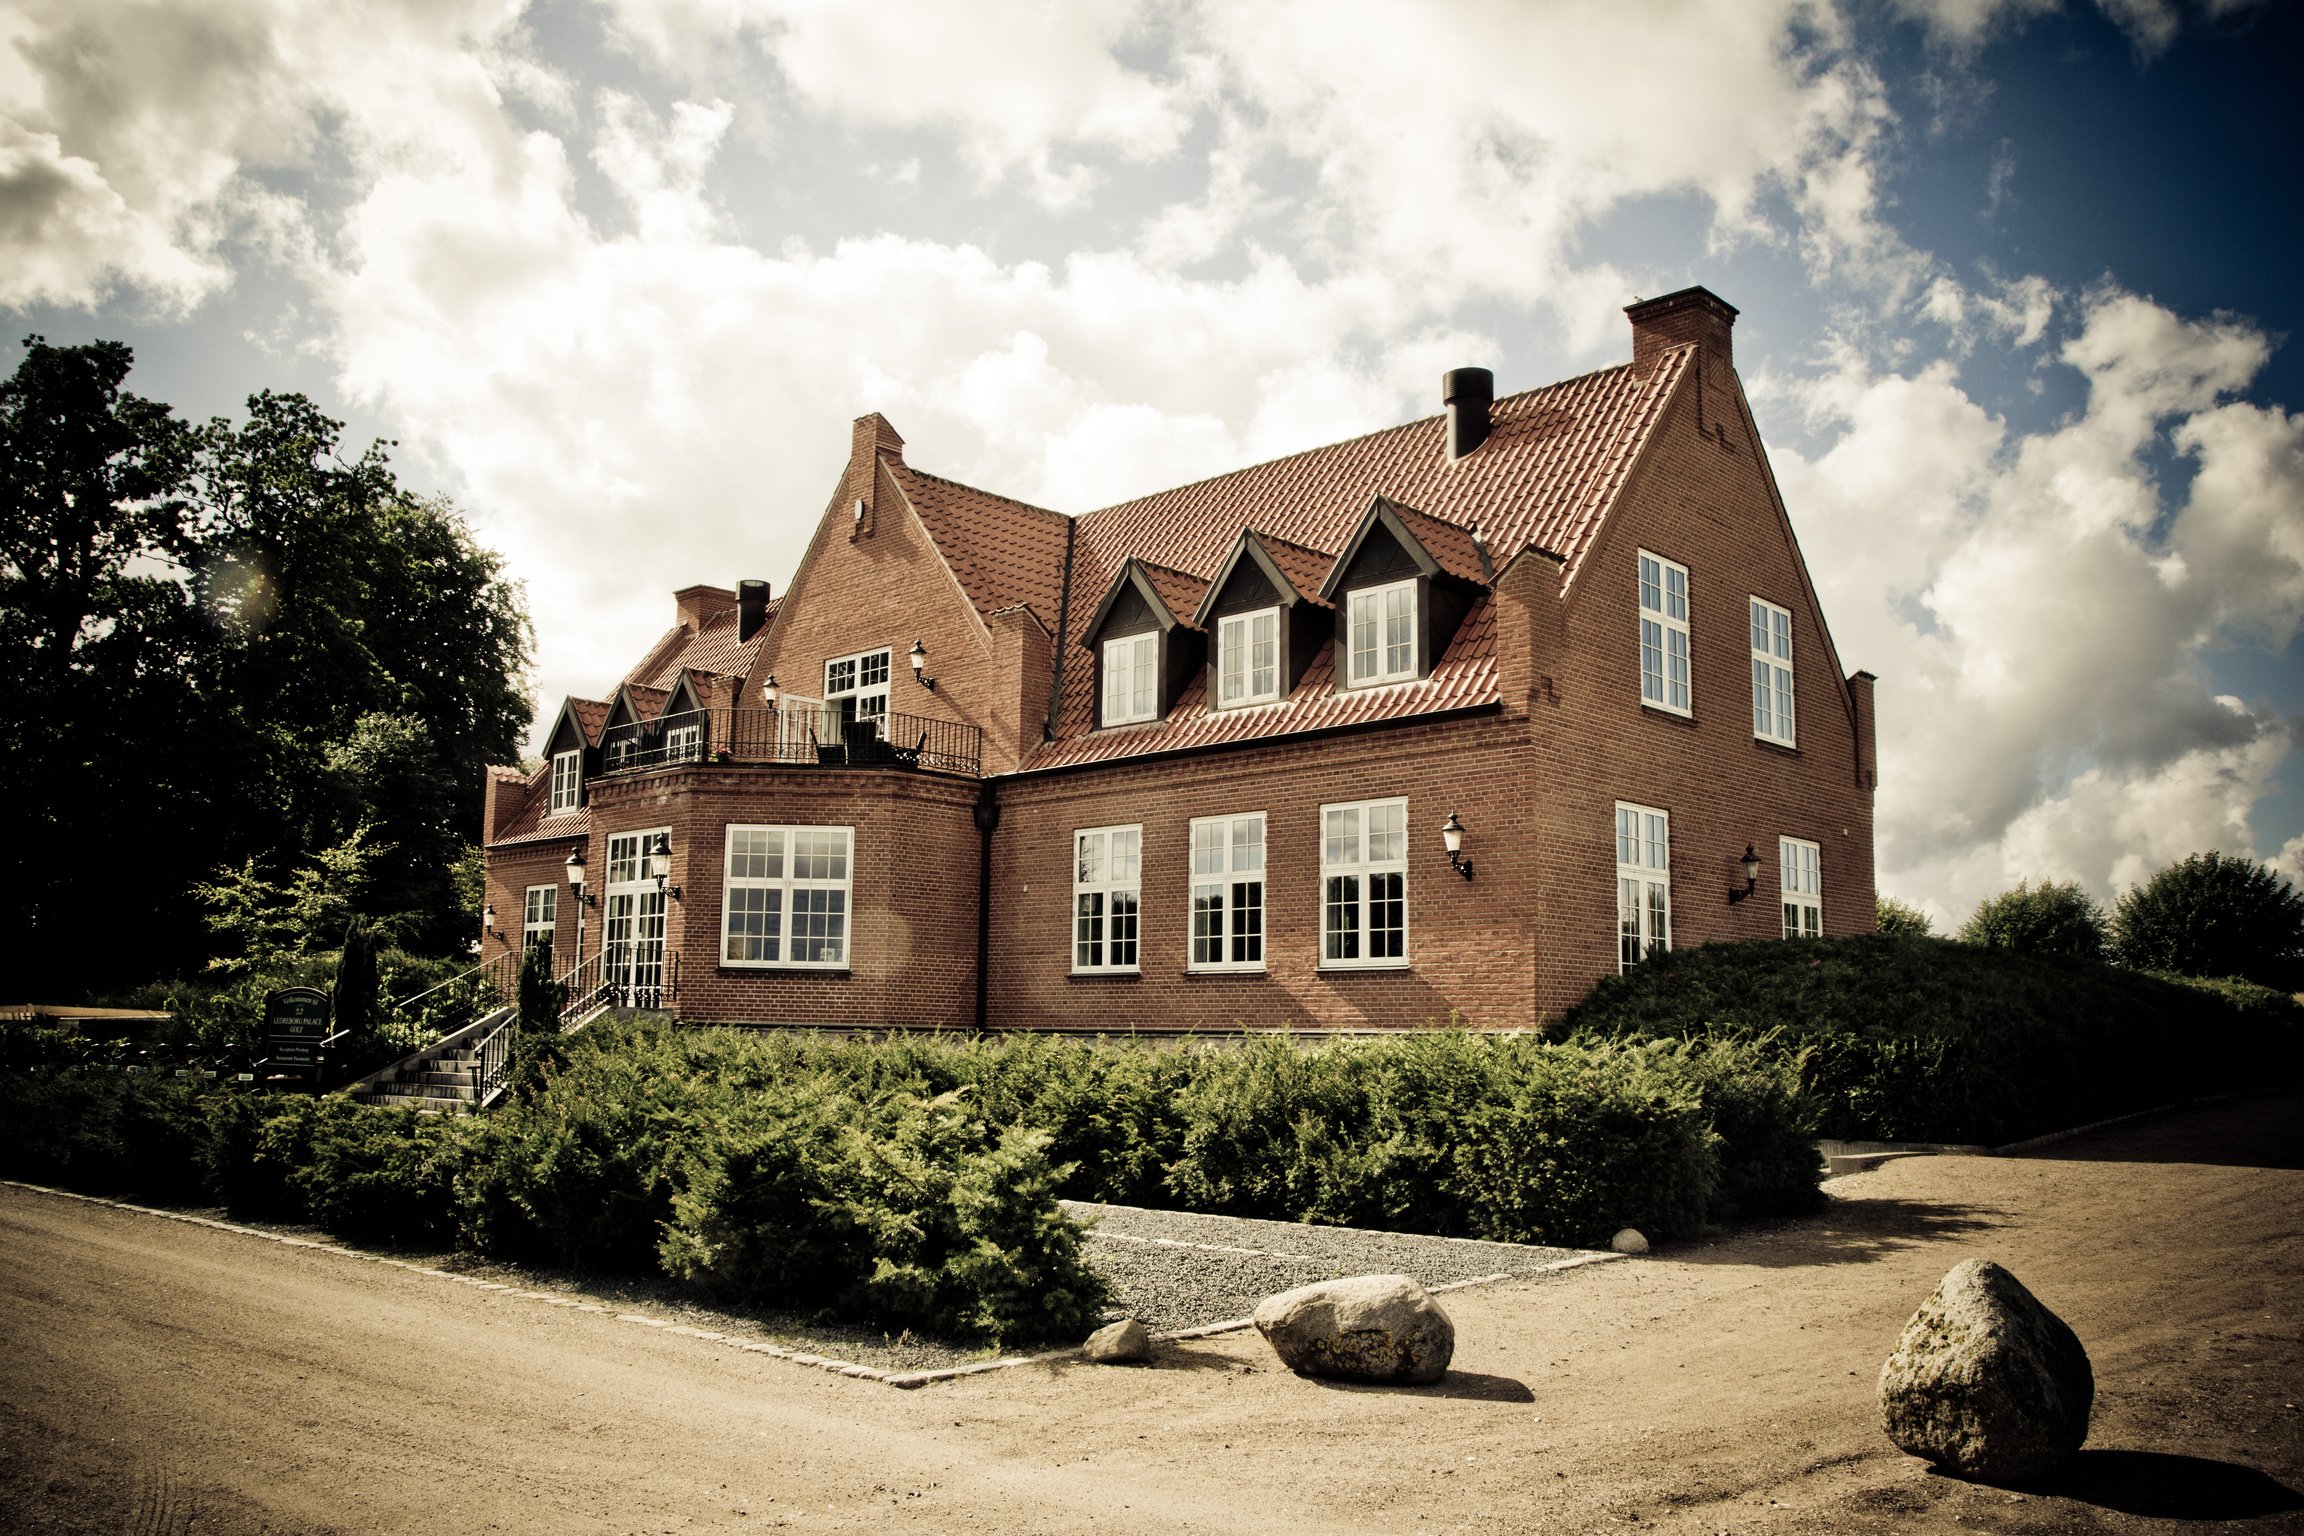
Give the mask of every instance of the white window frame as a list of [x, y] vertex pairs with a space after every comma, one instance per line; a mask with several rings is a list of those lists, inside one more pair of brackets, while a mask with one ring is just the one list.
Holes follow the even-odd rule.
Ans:
[[1195, 972], [1263, 972], [1266, 968], [1266, 817], [1263, 811], [1230, 816], [1195, 818], [1189, 824], [1191, 872], [1187, 959], [1188, 969]]
[[1779, 837], [1779, 866], [1780, 898], [1785, 939], [1822, 937], [1821, 852], [1819, 843], [1788, 837]]
[[[1420, 639], [1418, 579], [1413, 578], [1354, 590], [1345, 594], [1347, 674], [1350, 686], [1375, 686], [1418, 678]], [[1398, 613], [1392, 600], [1396, 596], [1403, 600]]]
[[548, 814], [555, 814], [577, 808], [581, 802], [581, 770], [582, 748], [552, 754], [549, 784]]
[[882, 647], [826, 660], [824, 702], [837, 715], [839, 700], [855, 699], [855, 718], [859, 723], [869, 721], [883, 734], [889, 708], [892, 648]]
[[666, 763], [679, 763], [693, 761], [701, 757], [702, 727], [698, 721], [667, 727], [663, 739], [662, 760]]
[[[1217, 642], [1218, 664], [1218, 708], [1228, 708], [1275, 702], [1280, 696], [1281, 658], [1280, 633], [1281, 609], [1274, 607], [1219, 618]], [[1267, 631], [1260, 639], [1257, 631]]]
[[1141, 824], [1075, 829], [1073, 860], [1071, 946], [1073, 975], [1139, 974], [1141, 958]]
[[558, 885], [549, 883], [526, 887], [524, 892], [521, 943], [523, 951], [536, 946], [540, 942], [550, 944], [556, 942], [557, 906]]
[[1158, 716], [1160, 633], [1153, 631], [1107, 640], [1102, 649], [1102, 724], [1106, 727], [1155, 720]]
[[1791, 611], [1756, 596], [1750, 597], [1753, 694], [1753, 728], [1756, 739], [1793, 747], [1796, 743], [1796, 730]]
[[1671, 950], [1670, 866], [1669, 813], [1662, 809], [1620, 801], [1615, 804], [1617, 863], [1617, 925], [1619, 972], [1626, 971], [1650, 954]]
[[[1321, 916], [1320, 969], [1397, 969], [1409, 966], [1406, 871], [1408, 800], [1397, 798], [1323, 805], [1320, 809], [1321, 879], [1319, 898]], [[1380, 811], [1387, 827], [1381, 832], [1375, 826]]]
[[1638, 553], [1639, 650], [1642, 704], [1684, 716], [1692, 715], [1692, 646], [1689, 614], [1691, 589], [1688, 568], [1642, 548]]
[[[850, 968], [853, 939], [854, 830], [853, 826], [731, 823], [724, 830], [722, 912], [718, 963], [722, 968], [840, 971]], [[793, 958], [793, 919], [801, 896], [810, 897], [811, 917], [824, 919], [823, 931], [801, 937], [815, 952], [808, 958]], [[741, 934], [744, 946], [756, 953], [736, 956], [737, 893], [760, 895], [761, 931]], [[833, 869], [819, 863], [802, 873], [801, 858], [833, 862]], [[800, 837], [810, 837], [816, 845], [802, 854]]]

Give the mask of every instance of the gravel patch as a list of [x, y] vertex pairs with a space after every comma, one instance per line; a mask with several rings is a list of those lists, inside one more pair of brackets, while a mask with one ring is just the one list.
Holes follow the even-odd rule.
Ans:
[[1533, 1275], [1585, 1254], [1580, 1250], [1425, 1236], [1069, 1201], [1061, 1203], [1067, 1216], [1091, 1228], [1090, 1260], [1113, 1286], [1115, 1315], [1136, 1316], [1156, 1332], [1195, 1328], [1246, 1316], [1266, 1295], [1323, 1279], [1374, 1273], [1408, 1274], [1429, 1288], [1482, 1279]]

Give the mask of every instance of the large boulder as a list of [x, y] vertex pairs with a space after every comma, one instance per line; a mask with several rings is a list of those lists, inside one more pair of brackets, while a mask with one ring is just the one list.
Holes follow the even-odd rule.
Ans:
[[1376, 1275], [1319, 1282], [1266, 1298], [1254, 1312], [1253, 1323], [1290, 1369], [1304, 1375], [1379, 1382], [1432, 1383], [1443, 1377], [1453, 1353], [1454, 1325], [1430, 1294], [1414, 1279], [1404, 1275]]
[[1083, 1357], [1092, 1362], [1106, 1364], [1134, 1364], [1150, 1362], [1153, 1352], [1150, 1334], [1141, 1321], [1131, 1318], [1115, 1322], [1097, 1330], [1083, 1344]]
[[2049, 1473], [2077, 1451], [2086, 1438], [2093, 1401], [2093, 1373], [2086, 1353], [2072, 1330], [2005, 1269], [1990, 1260], [1972, 1259], [1953, 1267], [1910, 1320], [1879, 1376], [1879, 1400], [1884, 1430], [1899, 1447], [1963, 1477], [1994, 1483], [2024, 1482]]

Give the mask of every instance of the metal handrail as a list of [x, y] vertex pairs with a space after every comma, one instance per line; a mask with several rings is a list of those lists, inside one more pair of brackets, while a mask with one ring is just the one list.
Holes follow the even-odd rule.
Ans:
[[408, 1007], [484, 971], [505, 971], [508, 975], [491, 975], [490, 980], [501, 999], [516, 980], [519, 953], [507, 953], [488, 958], [438, 983], [410, 996], [389, 1001], [386, 1006], [396, 1010]]
[[982, 765], [982, 730], [959, 722], [898, 713], [858, 719], [844, 717], [837, 704], [787, 703], [775, 708], [711, 708], [616, 726], [603, 733], [600, 773], [610, 775], [702, 762], [766, 763], [850, 767], [890, 767], [978, 776]]

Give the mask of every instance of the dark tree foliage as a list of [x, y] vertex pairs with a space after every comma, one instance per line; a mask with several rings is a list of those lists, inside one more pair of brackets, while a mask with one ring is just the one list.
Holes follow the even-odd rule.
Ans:
[[1881, 895], [1876, 898], [1876, 927], [1880, 934], [1893, 937], [1930, 937], [1933, 932], [1932, 920], [1919, 909], [1889, 896]]
[[349, 1055], [360, 1056], [370, 1047], [378, 1030], [381, 999], [376, 942], [373, 927], [364, 919], [355, 915], [346, 928], [333, 989], [334, 1028], [348, 1036]]
[[198, 970], [209, 952], [192, 886], [254, 859], [256, 874], [276, 881], [366, 823], [379, 856], [362, 904], [397, 941], [445, 951], [469, 931], [452, 870], [479, 818], [485, 764], [514, 757], [530, 710], [520, 684], [530, 638], [521, 595], [450, 507], [401, 490], [379, 446], [348, 462], [337, 453], [341, 427], [300, 395], [256, 395], [243, 422], [192, 426], [124, 389], [133, 354], [115, 342], [56, 348], [33, 336], [18, 371], [0, 386], [0, 659], [12, 684], [0, 698], [0, 790], [16, 822], [0, 847], [0, 925], [40, 965], [39, 988], [62, 999]]
[[2112, 919], [2113, 956], [2125, 966], [2203, 977], [2237, 977], [2288, 991], [2304, 983], [2304, 896], [2268, 866], [2211, 850], [2165, 867], [2119, 898]]
[[2035, 886], [2028, 881], [1983, 902], [1957, 936], [1962, 942], [2034, 956], [2090, 960], [2102, 959], [2105, 948], [2105, 918], [2101, 908], [2075, 882], [2044, 881]]

